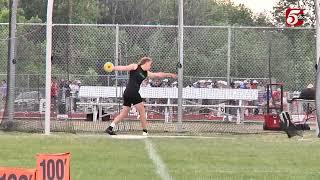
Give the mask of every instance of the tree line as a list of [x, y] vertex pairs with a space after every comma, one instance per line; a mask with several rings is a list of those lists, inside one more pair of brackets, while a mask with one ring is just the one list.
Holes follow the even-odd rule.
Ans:
[[[285, 81], [291, 89], [297, 89], [313, 80], [315, 56], [315, 45], [314, 30], [276, 29], [257, 29], [235, 28], [241, 26], [267, 26], [271, 27], [284, 25], [284, 14], [279, 12], [279, 6], [283, 9], [293, 5], [301, 5], [301, 1], [293, 0], [280, 1], [275, 7], [271, 17], [266, 14], [255, 14], [243, 5], [236, 5], [230, 1], [201, 0], [203, 1], [184, 0], [184, 24], [191, 26], [226, 26], [226, 28], [185, 28], [184, 48], [185, 54], [185, 76], [200, 76], [225, 77], [227, 72], [227, 63], [228, 43], [230, 42], [231, 56], [231, 77], [246, 78], [264, 78], [269, 76], [268, 61], [271, 61], [271, 76], [280, 81]], [[170, 0], [54, 0], [53, 20], [54, 24], [130, 24], [153, 25], [177, 25], [178, 1]], [[68, 74], [97, 75], [105, 75], [99, 67], [106, 61], [113, 61], [115, 56], [115, 27], [109, 27], [89, 26], [85, 27], [73, 26], [54, 26], [53, 33], [53, 73], [68, 76]], [[154, 70], [165, 70], [174, 71], [177, 60], [177, 29], [173, 27], [160, 28], [142, 27], [121, 27], [119, 31], [120, 41], [120, 50], [119, 55], [121, 63], [135, 62], [141, 55], [149, 55], [162, 62], [168, 66], [156, 65]], [[22, 26], [18, 26], [17, 73], [45, 73], [45, 26]], [[34, 0], [32, 1], [20, 1], [18, 11], [18, 22], [46, 22], [46, 0]], [[314, 24], [313, 1], [309, 0], [302, 2], [309, 10], [306, 16], [307, 22], [304, 26], [312, 27]], [[0, 53], [1, 73], [6, 71], [7, 43], [2, 40], [0, 44]], [[8, 22], [9, 12], [8, 0], [0, 0], [0, 22]], [[4, 39], [8, 33], [8, 28], [0, 24], [0, 39]], [[88, 81], [99, 82], [99, 79], [89, 79]], [[230, 36], [232, 41], [228, 42], [228, 36]], [[228, 32], [229, 26], [233, 28]]]

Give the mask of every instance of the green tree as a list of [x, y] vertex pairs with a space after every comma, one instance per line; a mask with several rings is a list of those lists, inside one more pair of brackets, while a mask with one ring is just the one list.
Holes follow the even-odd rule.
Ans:
[[25, 18], [28, 19], [32, 19], [33, 17], [37, 17], [42, 20], [40, 21], [42, 22], [46, 22], [46, 18], [47, 4], [47, 0], [32, 0], [32, 4], [31, 1], [26, 1], [20, 0], [19, 2], [19, 6], [22, 10], [23, 8]]
[[128, 0], [124, 1], [110, 0], [99, 0], [99, 3], [101, 18], [97, 23], [110, 24], [177, 24], [176, 15], [176, 10], [177, 6], [175, 1], [169, 0]]
[[[99, 0], [99, 8], [101, 16], [97, 23], [108, 24], [158, 24], [177, 25], [178, 5], [175, 0], [129, 0], [125, 1], [111, 0]], [[259, 22], [255, 21], [252, 11], [243, 5], [236, 5], [230, 1], [220, 2], [222, 1], [206, 0], [198, 1], [188, 0], [184, 0], [184, 21], [185, 25], [256, 25], [269, 23], [266, 18], [259, 18]], [[265, 21], [264, 23], [260, 21]]]
[[[53, 23], [63, 23], [67, 24], [68, 23], [86, 23], [95, 24], [99, 18], [99, 14], [98, 5], [96, 0], [55, 0], [53, 10]], [[48, 0], [33, 0], [31, 4], [29, 1], [20, 1], [19, 6], [24, 10], [26, 18], [29, 19], [33, 17], [37, 16], [43, 21], [41, 22], [46, 22], [46, 18], [47, 6]]]
[[[9, 0], [0, 0], [0, 23], [8, 23], [9, 21]], [[23, 9], [18, 7], [17, 12], [17, 22], [26, 22], [27, 20], [24, 15], [24, 11]]]

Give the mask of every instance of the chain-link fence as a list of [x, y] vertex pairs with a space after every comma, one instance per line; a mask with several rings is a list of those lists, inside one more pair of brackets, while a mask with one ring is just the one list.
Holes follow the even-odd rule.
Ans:
[[[178, 26], [122, 25], [61, 25], [57, 24], [53, 26], [52, 57], [52, 75], [54, 84], [51, 89], [52, 97], [52, 130], [95, 131], [101, 131], [109, 122], [89, 122], [85, 121], [93, 118], [93, 105], [80, 106], [81, 102], [94, 102], [94, 99], [79, 97], [79, 86], [112, 86], [121, 87], [126, 84], [127, 72], [109, 73], [104, 72], [102, 68], [104, 63], [109, 61], [117, 65], [124, 65], [132, 63], [137, 63], [140, 57], [149, 56], [154, 59], [153, 71], [160, 71], [177, 73], [178, 53]], [[286, 91], [297, 91], [314, 82], [315, 71], [314, 67], [316, 56], [315, 29], [241, 27], [185, 26], [184, 31], [184, 87], [190, 86], [195, 87], [227, 88], [233, 82], [239, 81], [251, 83], [254, 79], [262, 86], [271, 79], [277, 82], [284, 82]], [[22, 121], [24, 129], [28, 124], [30, 130], [42, 130], [44, 117], [45, 59], [45, 51], [46, 29], [44, 25], [31, 24], [19, 24], [17, 28], [16, 75], [14, 111], [16, 123], [8, 123], [3, 115], [2, 127], [9, 129], [16, 126]], [[7, 73], [8, 35], [8, 24], [0, 24], [0, 78], [6, 81]], [[207, 120], [208, 114], [211, 110], [204, 110], [202, 106], [189, 112], [190, 109], [185, 108], [185, 115], [190, 115], [189, 120]], [[237, 132], [236, 128], [223, 128], [219, 130], [218, 126], [206, 122], [204, 126], [196, 131], [210, 131], [217, 132], [224, 131]], [[147, 108], [150, 113], [157, 117], [164, 118], [165, 111], [170, 111], [175, 118], [175, 108], [158, 108]], [[158, 80], [150, 81], [151, 86], [175, 86], [175, 80], [170, 79], [166, 81]], [[195, 105], [228, 105], [229, 101], [203, 100]], [[116, 114], [120, 108], [121, 98], [116, 98], [109, 101], [120, 104], [112, 109]], [[163, 103], [162, 100], [150, 99], [149, 103]], [[136, 129], [133, 125], [124, 126], [128, 129]], [[248, 126], [247, 130], [243, 128], [242, 132], [252, 132]], [[185, 100], [185, 104], [196, 104]], [[163, 121], [156, 121], [160, 123], [162, 128]], [[107, 111], [107, 106], [101, 109]], [[105, 117], [112, 118], [113, 114]], [[2, 89], [7, 85], [3, 84]], [[63, 114], [68, 116], [58, 116]]]

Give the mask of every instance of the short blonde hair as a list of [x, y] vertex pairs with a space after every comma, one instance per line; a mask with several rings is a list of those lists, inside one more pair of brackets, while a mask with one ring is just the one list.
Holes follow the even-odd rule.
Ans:
[[148, 62], [153, 61], [150, 57], [145, 57], [141, 58], [138, 64], [141, 65], [142, 65]]

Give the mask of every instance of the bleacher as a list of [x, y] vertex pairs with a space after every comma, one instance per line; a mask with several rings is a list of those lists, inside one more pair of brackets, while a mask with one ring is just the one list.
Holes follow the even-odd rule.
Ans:
[[[258, 100], [258, 89], [240, 89], [218, 88], [183, 88], [183, 99], [214, 100], [237, 100], [239, 104], [235, 105], [225, 105], [225, 107], [233, 108], [237, 108], [237, 122], [240, 122], [242, 117], [244, 116], [244, 108], [257, 108], [257, 106], [246, 106], [244, 102], [249, 101]], [[113, 106], [119, 105], [119, 103], [109, 102], [105, 99], [121, 98], [126, 87], [97, 86], [80, 86], [79, 97], [82, 99], [86, 99], [86, 101], [81, 101], [77, 103], [80, 106], [88, 107], [93, 114], [93, 121], [101, 120], [103, 116], [102, 111], [103, 107], [105, 108], [109, 108]], [[172, 103], [172, 99], [173, 100], [178, 98], [178, 88], [168, 87], [141, 87], [140, 90], [141, 97], [146, 99], [150, 98], [157, 99], [167, 99], [165, 104], [160, 104], [145, 104], [146, 106], [157, 107], [161, 106], [166, 108], [165, 112], [166, 122], [170, 116], [170, 111], [167, 109], [170, 107], [176, 107], [179, 105]], [[183, 104], [183, 107], [195, 107], [199, 106], [209, 108], [216, 108], [220, 106], [216, 104], [209, 105], [195, 104]]]

